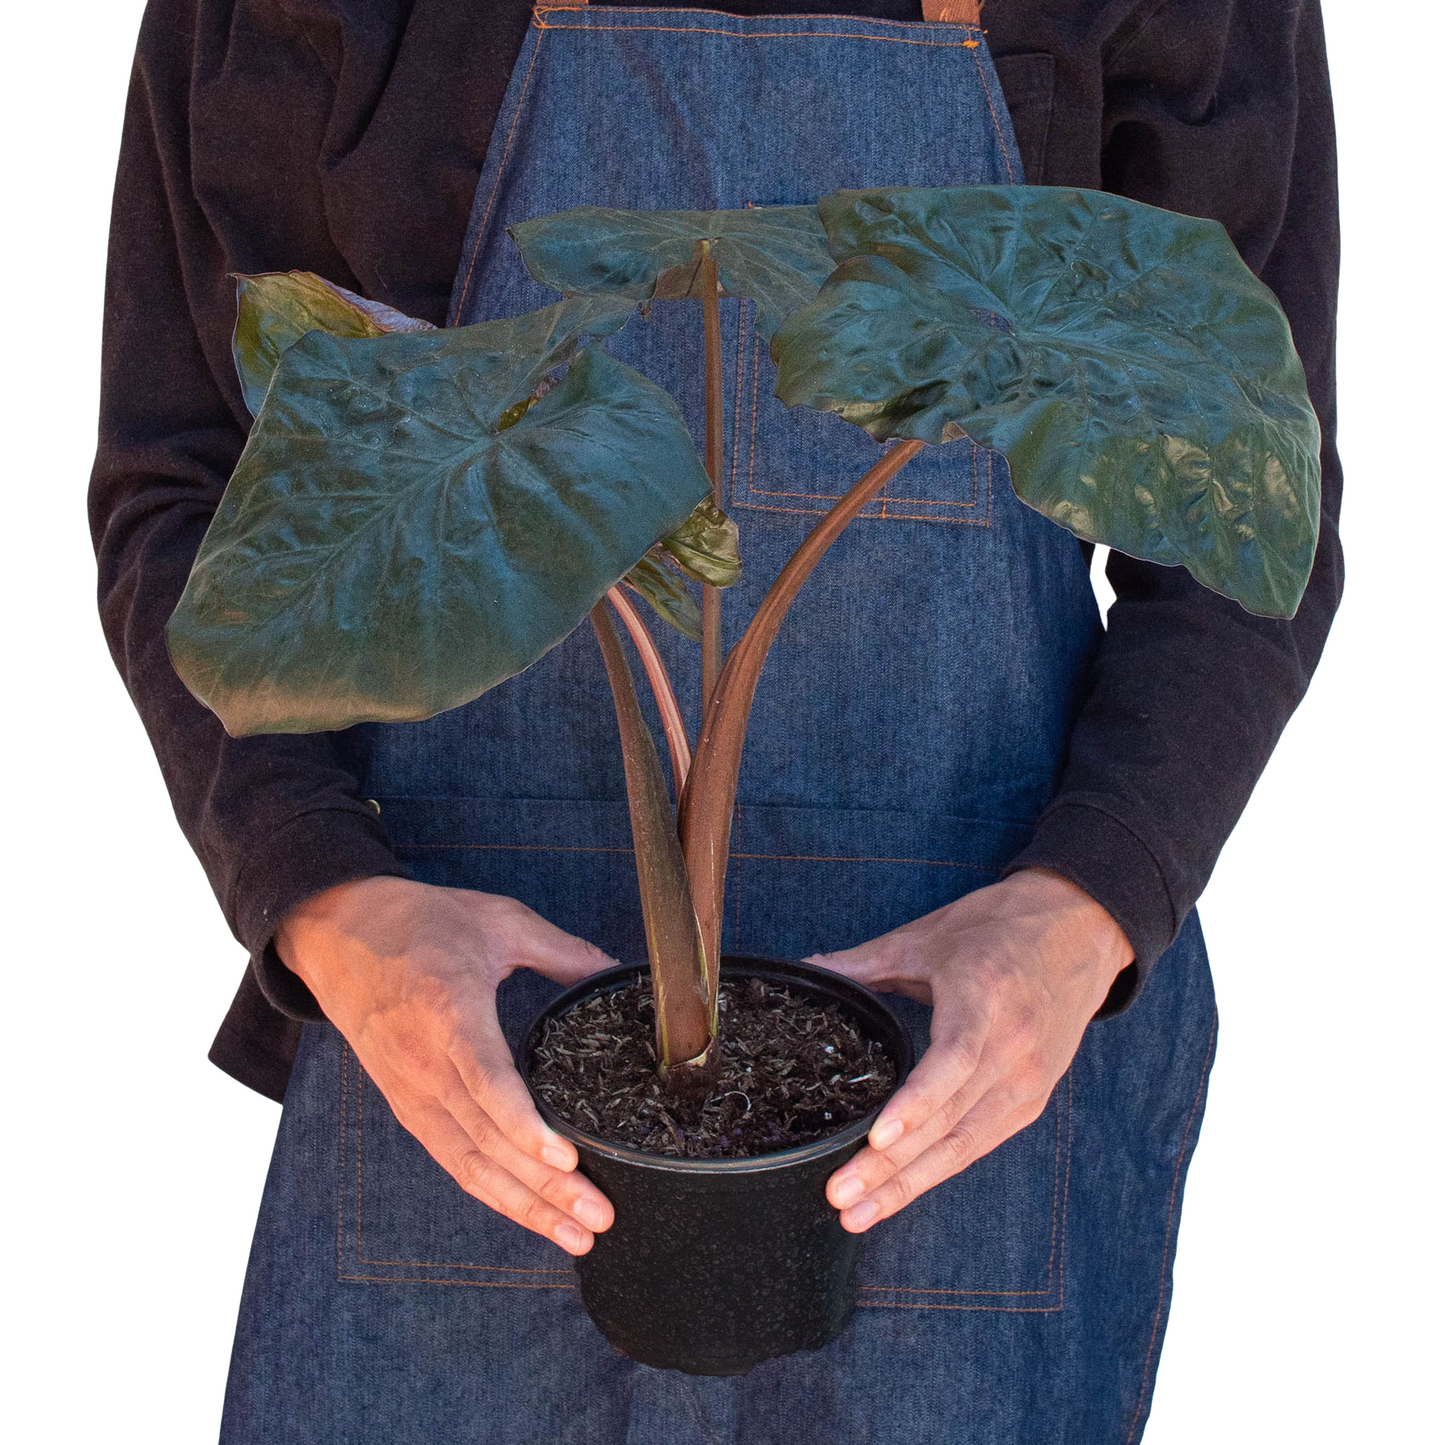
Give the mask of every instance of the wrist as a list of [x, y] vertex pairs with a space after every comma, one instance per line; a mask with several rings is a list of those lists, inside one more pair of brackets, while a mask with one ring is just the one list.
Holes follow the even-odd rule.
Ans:
[[1112, 915], [1086, 891], [1062, 875], [1045, 868], [1032, 867], [1010, 875], [1000, 886], [1011, 887], [1032, 907], [1044, 909], [1057, 919], [1059, 926], [1067, 931], [1069, 949], [1078, 962], [1088, 964], [1105, 992], [1118, 976], [1134, 962], [1135, 954], [1127, 936]]
[[356, 939], [362, 920], [373, 919], [387, 906], [398, 886], [404, 890], [415, 886], [409, 879], [380, 875], [349, 881], [327, 888], [297, 903], [282, 917], [273, 938], [276, 954], [288, 969], [315, 991], [316, 973], [328, 959], [338, 956], [340, 944]]

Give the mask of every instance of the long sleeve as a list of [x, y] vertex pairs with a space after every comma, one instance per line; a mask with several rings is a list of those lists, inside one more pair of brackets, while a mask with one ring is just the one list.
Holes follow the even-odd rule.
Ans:
[[[278, 918], [300, 898], [350, 878], [401, 871], [376, 818], [326, 735], [229, 739], [213, 715], [189, 695], [169, 663], [163, 631], [250, 425], [231, 364], [229, 340], [235, 302], [230, 272], [307, 266], [344, 281], [348, 273], [329, 241], [315, 174], [315, 155], [328, 112], [329, 80], [323, 68], [297, 72], [306, 54], [278, 11], [270, 31], [252, 11], [185, 0], [153, 0], [144, 20], [126, 116], [114, 203], [105, 308], [99, 444], [90, 493], [90, 518], [98, 561], [100, 614], [111, 652], [154, 746], [180, 825], [197, 853], [233, 931], [251, 953], [256, 972], [243, 994], [259, 1006], [256, 983], [275, 1006], [301, 1018], [318, 1016], [308, 993], [267, 949]], [[251, 75], [272, 76], [270, 86], [237, 84], [221, 62], [240, 48]], [[286, 108], [283, 125], [255, 112], [270, 92]], [[282, 1040], [268, 1069], [272, 1083], [289, 1065]], [[273, 68], [278, 58], [292, 71], [279, 96]], [[226, 187], [212, 187], [210, 170], [224, 155]], [[243, 225], [235, 198], [252, 195]], [[223, 243], [208, 207], [226, 229]], [[197, 143], [197, 126], [213, 133]]]
[[1251, 268], [1276, 292], [1289, 318], [1323, 432], [1321, 533], [1311, 580], [1295, 619], [1261, 620], [1195, 583], [1186, 572], [1111, 554], [1107, 573], [1117, 595], [1071, 740], [1058, 792], [1015, 867], [1044, 866], [1074, 880], [1114, 914], [1135, 947], [1137, 968], [1110, 1000], [1119, 1007], [1167, 946], [1206, 884], [1215, 862], [1316, 666], [1344, 584], [1338, 525], [1342, 482], [1335, 442], [1334, 326], [1339, 255], [1334, 128], [1319, 0], [1288, 6], [1267, 0], [1166, 0], [1101, 47], [1103, 138], [1099, 182], [1110, 191], [1223, 223]]

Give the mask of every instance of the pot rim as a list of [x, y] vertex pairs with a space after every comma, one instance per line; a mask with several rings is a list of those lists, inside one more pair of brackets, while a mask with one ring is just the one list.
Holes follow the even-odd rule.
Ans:
[[[647, 971], [648, 964], [620, 964], [579, 981], [540, 1011], [527, 1030], [522, 1048], [519, 1070], [539, 1113], [549, 1126], [578, 1146], [631, 1166], [675, 1173], [718, 1176], [766, 1173], [813, 1161], [844, 1150], [866, 1136], [887, 1100], [861, 1119], [811, 1143], [765, 1155], [720, 1159], [687, 1159], [651, 1154], [603, 1139], [574, 1126], [559, 1116], [533, 1089], [528, 1069], [534, 1038], [545, 1020], [590, 996], [616, 990]], [[852, 994], [865, 1023], [867, 1008], [879, 1011], [893, 1026], [899, 1046], [895, 1060], [898, 1076], [895, 1094], [914, 1064], [910, 1033], [878, 996], [845, 975], [797, 961], [768, 959], [740, 955], [724, 955], [723, 971], [753, 975], [772, 973], [803, 982], [817, 980]]]

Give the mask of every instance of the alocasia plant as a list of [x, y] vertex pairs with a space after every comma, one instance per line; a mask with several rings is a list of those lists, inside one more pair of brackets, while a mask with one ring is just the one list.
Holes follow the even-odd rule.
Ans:
[[[659, 1068], [676, 1089], [704, 1087], [716, 1032], [722, 905], [732, 815], [749, 709], [769, 647], [806, 578], [838, 534], [915, 454], [965, 436], [1003, 452], [1018, 496], [1079, 536], [1190, 571], [1206, 585], [1265, 615], [1292, 616], [1308, 578], [1318, 524], [1319, 433], [1284, 315], [1217, 226], [1097, 193], [1024, 187], [837, 192], [814, 206], [642, 214], [582, 207], [515, 228], [528, 269], [566, 299], [527, 316], [440, 332], [303, 273], [242, 279], [235, 354], [256, 424], [170, 625], [169, 640], [179, 674], [234, 732], [310, 730], [424, 717], [472, 698], [534, 661], [590, 614], [616, 703], [657, 1011]], [[721, 294], [750, 299], [777, 366], [780, 399], [834, 412], [891, 445], [816, 526], [780, 574], [729, 657], [722, 658], [717, 590], [738, 577], [737, 530], [721, 511]], [[702, 460], [667, 394], [608, 355], [602, 344], [644, 303], [701, 301], [707, 402]], [[703, 723], [694, 748], [657, 648], [620, 586], [624, 581], [703, 648]], [[678, 805], [674, 808], [605, 597], [622, 619], [642, 659], [668, 740]], [[683, 577], [704, 583], [700, 613]]]

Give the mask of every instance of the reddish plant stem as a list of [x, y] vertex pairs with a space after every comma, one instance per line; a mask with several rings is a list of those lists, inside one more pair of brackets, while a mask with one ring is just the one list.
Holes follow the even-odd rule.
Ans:
[[676, 797], [681, 798], [691, 764], [691, 751], [686, 729], [666, 666], [644, 621], [618, 585], [610, 589], [607, 597], [621, 618], [639, 654], [657, 705], [670, 755]]
[[[704, 321], [704, 367], [705, 401], [704, 464], [712, 484], [713, 503], [722, 508], [723, 424], [722, 347], [717, 264], [709, 249], [705, 249], [699, 266], [698, 283], [701, 289]], [[702, 660], [702, 713], [706, 714], [722, 669], [722, 599], [720, 589], [704, 583], [702, 606], [703, 623]]]
[[676, 1092], [687, 1092], [710, 1063], [711, 1043], [715, 1033], [715, 1013], [707, 987], [708, 971], [698, 923], [692, 903], [673, 810], [654, 743], [641, 713], [630, 667], [606, 606], [599, 600], [590, 613], [612, 691], [619, 730], [656, 1015], [658, 1056], [661, 1075]]
[[685, 861], [706, 953], [710, 994], [715, 994], [718, 976], [722, 911], [733, 812], [746, 729], [755, 691], [769, 649], [789, 608], [811, 571], [838, 535], [902, 467], [923, 449], [925, 443], [909, 440], [896, 445], [825, 514], [783, 568], [728, 659], [706, 713], [679, 812], [679, 824]]

